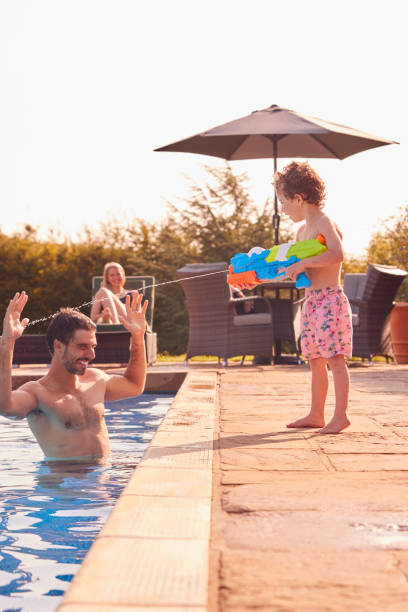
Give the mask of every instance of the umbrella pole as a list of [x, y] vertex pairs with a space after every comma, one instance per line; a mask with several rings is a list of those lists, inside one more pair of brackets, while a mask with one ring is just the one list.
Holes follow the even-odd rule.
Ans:
[[[280, 216], [278, 211], [277, 194], [274, 186], [274, 212], [273, 217], [274, 239], [274, 243], [275, 245], [279, 244], [279, 234]], [[277, 170], [277, 140], [275, 139], [273, 140], [274, 158], [274, 175]]]

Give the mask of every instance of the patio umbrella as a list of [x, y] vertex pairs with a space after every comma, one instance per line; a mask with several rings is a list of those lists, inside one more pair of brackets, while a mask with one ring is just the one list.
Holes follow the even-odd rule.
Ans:
[[[394, 141], [374, 136], [349, 127], [333, 123], [274, 105], [268, 108], [253, 112], [249, 115], [221, 125], [186, 139], [155, 149], [155, 151], [186, 152], [208, 155], [223, 158], [227, 160], [237, 160], [263, 158], [274, 158], [274, 173], [277, 168], [277, 158], [328, 158], [343, 159], [354, 154], [373, 148], [390, 144], [399, 144]], [[278, 244], [280, 219], [278, 211], [276, 190], [275, 190], [273, 219], [275, 244]]]

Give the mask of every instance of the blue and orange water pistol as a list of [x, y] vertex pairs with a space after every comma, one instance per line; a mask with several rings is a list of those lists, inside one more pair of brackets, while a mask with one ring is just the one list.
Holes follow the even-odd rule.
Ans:
[[[277, 245], [270, 249], [263, 249], [260, 247], [255, 247], [246, 254], [240, 253], [231, 258], [227, 280], [228, 284], [234, 287], [242, 285], [257, 285], [268, 280], [272, 280], [281, 276], [286, 276], [285, 268], [305, 258], [321, 254], [327, 250], [325, 237], [320, 233], [316, 239], [285, 243], [281, 245]], [[308, 288], [312, 283], [305, 273], [300, 273], [296, 280], [296, 288]]]

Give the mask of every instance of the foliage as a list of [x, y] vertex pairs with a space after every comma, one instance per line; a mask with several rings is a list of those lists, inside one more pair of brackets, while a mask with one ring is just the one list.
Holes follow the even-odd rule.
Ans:
[[361, 257], [357, 258], [357, 257], [346, 256], [345, 260], [343, 262], [343, 273], [366, 273], [368, 262], [367, 255], [366, 253]]
[[[196, 251], [197, 260], [204, 262], [227, 261], [238, 252], [246, 252], [255, 245], [269, 247], [273, 245], [272, 204], [268, 199], [260, 211], [250, 197], [247, 187], [248, 179], [246, 173], [234, 174], [229, 164], [222, 167], [205, 167], [209, 178], [204, 186], [191, 184], [191, 196], [186, 199], [184, 207], [179, 209], [169, 203], [170, 210], [189, 242]], [[285, 242], [293, 238], [293, 229], [284, 218], [280, 233], [280, 242]]]
[[[239, 252], [245, 252], [255, 245], [269, 246], [273, 244], [272, 210], [270, 200], [259, 211], [249, 195], [247, 187], [248, 178], [246, 173], [234, 174], [229, 164], [219, 168], [205, 166], [208, 177], [204, 187], [191, 182], [189, 196], [181, 208], [168, 202], [169, 214], [162, 231], [166, 253], [164, 259], [167, 266], [173, 265], [171, 278], [176, 278], [176, 270], [187, 263], [229, 261], [232, 256]], [[171, 342], [166, 342], [166, 349], [171, 352], [185, 352], [188, 334], [188, 320], [184, 305], [184, 296], [180, 283], [163, 287], [163, 293], [158, 289], [158, 296], [165, 294], [168, 301], [169, 314], [163, 307], [158, 309], [162, 316], [171, 315], [159, 325], [170, 334], [169, 327], [174, 329]], [[283, 242], [292, 238], [293, 234], [285, 220], [282, 225], [281, 238]], [[171, 259], [167, 256], [171, 245]]]
[[[75, 242], [64, 238], [50, 230], [46, 240], [39, 239], [37, 228], [26, 225], [23, 231], [10, 236], [0, 233], [0, 273], [3, 281], [0, 287], [0, 304], [2, 316], [12, 295], [18, 290], [25, 290], [30, 297], [24, 313], [33, 321], [50, 316], [62, 306], [81, 306], [91, 300], [91, 283], [93, 275], [100, 275], [106, 261], [116, 261], [123, 265], [128, 275], [153, 275], [157, 284], [153, 327], [158, 334], [159, 350], [177, 354], [185, 353], [188, 333], [188, 318], [184, 303], [184, 295], [181, 285], [175, 281], [177, 269], [190, 262], [229, 261], [230, 257], [238, 252], [247, 250], [256, 244], [267, 246], [273, 243], [272, 212], [269, 200], [259, 212], [249, 195], [246, 185], [248, 179], [245, 174], [236, 175], [227, 164], [224, 168], [207, 168], [208, 180], [202, 187], [192, 183], [190, 196], [180, 209], [170, 203], [167, 217], [159, 224], [151, 224], [139, 219], [125, 225], [113, 217], [102, 223], [96, 231], [85, 227]], [[25, 333], [44, 333], [48, 324], [47, 320], [29, 327]], [[283, 224], [281, 235], [283, 242], [291, 238], [290, 230]], [[90, 306], [86, 305], [80, 309], [89, 315]]]
[[397, 215], [389, 217], [383, 222], [384, 227], [373, 235], [369, 243], [368, 252], [370, 259], [380, 262], [384, 264], [395, 265], [401, 268], [408, 267], [408, 203], [405, 207], [401, 207]]
[[[404, 270], [408, 270], [408, 203], [405, 207], [401, 207], [397, 215], [391, 216], [384, 221], [384, 227], [373, 235], [370, 241], [367, 252], [368, 256], [368, 261], [388, 265], [394, 265]], [[406, 278], [401, 287], [397, 296], [397, 300], [402, 301], [408, 301], [408, 282]]]
[[[39, 240], [37, 229], [27, 225], [22, 232], [9, 236], [0, 232], [0, 306], [3, 314], [10, 298], [16, 290], [26, 290], [30, 297], [25, 314], [32, 320], [50, 316], [62, 306], [79, 306], [91, 300], [91, 280], [93, 275], [100, 275], [106, 261], [117, 261], [123, 265], [128, 275], [153, 275], [157, 284], [155, 302], [154, 329], [158, 332], [159, 350], [175, 355], [185, 353], [188, 334], [188, 318], [184, 303], [184, 294], [181, 286], [177, 281], [177, 269], [190, 262], [228, 261], [232, 255], [249, 250], [254, 245], [269, 246], [273, 244], [272, 205], [268, 200], [259, 211], [249, 196], [246, 185], [248, 180], [245, 174], [235, 175], [228, 164], [220, 168], [207, 167], [208, 179], [204, 187], [192, 183], [190, 195], [181, 207], [169, 203], [168, 216], [157, 225], [138, 219], [124, 225], [114, 218], [107, 220], [95, 232], [85, 227], [76, 242], [62, 238], [50, 231], [47, 240]], [[375, 233], [363, 258], [347, 258], [344, 264], [344, 272], [365, 272], [368, 261], [395, 265], [408, 270], [408, 204], [398, 216], [388, 219], [381, 230]], [[280, 236], [282, 243], [293, 238], [293, 229], [283, 220]], [[26, 333], [44, 333], [48, 321], [29, 327]], [[405, 280], [397, 299], [408, 301], [408, 284]], [[90, 306], [83, 306], [82, 310], [89, 314]]]
[[[126, 252], [120, 248], [106, 247], [97, 240], [92, 240], [90, 235], [81, 243], [42, 241], [38, 239], [36, 230], [28, 225], [24, 232], [10, 237], [0, 233], [0, 274], [3, 281], [0, 287], [0, 303], [4, 312], [9, 300], [16, 291], [26, 290], [30, 298], [25, 310], [25, 315], [34, 320], [51, 315], [62, 306], [77, 306], [90, 300], [91, 276], [100, 274], [105, 261], [114, 260], [126, 265], [127, 261]], [[46, 323], [27, 328], [27, 333], [41, 333], [48, 327]]]

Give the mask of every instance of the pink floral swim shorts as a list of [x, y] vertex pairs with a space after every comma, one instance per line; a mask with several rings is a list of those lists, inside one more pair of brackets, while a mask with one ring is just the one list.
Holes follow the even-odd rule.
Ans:
[[352, 319], [350, 305], [341, 287], [334, 286], [323, 289], [314, 289], [306, 290], [306, 299], [302, 307], [301, 322], [301, 347], [303, 357], [308, 360], [321, 357], [327, 359], [341, 354], [351, 358], [352, 352]]

